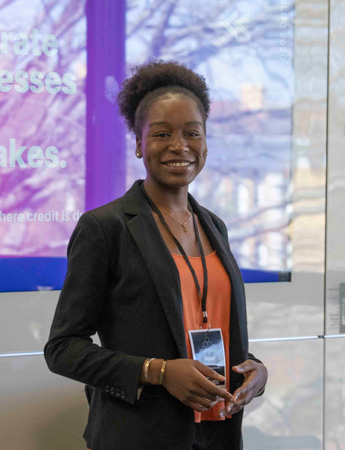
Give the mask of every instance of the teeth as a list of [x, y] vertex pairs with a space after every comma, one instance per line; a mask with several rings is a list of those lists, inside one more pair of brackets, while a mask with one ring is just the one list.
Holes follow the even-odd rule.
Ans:
[[187, 166], [191, 164], [190, 162], [168, 162], [167, 165], [169, 166], [173, 166], [178, 167]]

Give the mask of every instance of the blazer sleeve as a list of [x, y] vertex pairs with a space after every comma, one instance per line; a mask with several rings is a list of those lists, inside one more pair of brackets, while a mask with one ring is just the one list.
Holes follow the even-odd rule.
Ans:
[[[227, 228], [224, 222], [218, 217], [211, 213], [212, 218], [215, 224], [228, 244], [229, 246], [228, 239], [228, 235]], [[252, 353], [248, 353], [248, 359], [250, 359], [258, 363], [263, 364], [262, 361], [255, 357]], [[260, 396], [264, 393], [265, 389], [265, 386], [256, 396], [256, 397]]]
[[107, 283], [109, 268], [110, 252], [103, 232], [95, 217], [89, 213], [85, 213], [80, 219], [73, 233], [68, 246], [68, 265], [67, 274], [63, 288], [61, 292], [52, 324], [49, 339], [44, 349], [44, 353], [47, 364], [51, 371], [102, 390], [106, 394], [119, 398], [131, 404], [136, 402], [137, 391], [141, 371], [145, 358], [131, 355], [101, 347], [93, 343], [91, 336], [96, 333], [106, 296]]

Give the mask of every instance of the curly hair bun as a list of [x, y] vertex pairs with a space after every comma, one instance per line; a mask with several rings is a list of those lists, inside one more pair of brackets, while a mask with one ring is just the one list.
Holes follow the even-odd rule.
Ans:
[[165, 62], [161, 60], [135, 67], [132, 71], [132, 76], [124, 81], [122, 90], [118, 95], [118, 101], [120, 112], [125, 118], [128, 129], [138, 134], [138, 118], [136, 121], [136, 114], [138, 107], [142, 100], [150, 94], [156, 91], [156, 94], [149, 95], [150, 99], [149, 105], [143, 108], [140, 104], [141, 114], [141, 119], [145, 116], [148, 106], [161, 97], [169, 93], [179, 93], [191, 97], [197, 104], [204, 118], [204, 122], [207, 119], [210, 107], [210, 103], [208, 89], [204, 77], [194, 72], [183, 65], [173, 61]]

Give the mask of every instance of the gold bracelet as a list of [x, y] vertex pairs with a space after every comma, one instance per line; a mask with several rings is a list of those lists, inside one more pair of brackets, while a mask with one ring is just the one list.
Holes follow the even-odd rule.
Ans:
[[164, 360], [161, 367], [160, 373], [159, 384], [161, 385], [163, 384], [163, 380], [166, 367], [167, 363], [167, 360]]
[[149, 366], [152, 361], [153, 360], [157, 358], [153, 358], [146, 360], [146, 361], [144, 365], [144, 375], [145, 381], [149, 382], [149, 374], [148, 372]]

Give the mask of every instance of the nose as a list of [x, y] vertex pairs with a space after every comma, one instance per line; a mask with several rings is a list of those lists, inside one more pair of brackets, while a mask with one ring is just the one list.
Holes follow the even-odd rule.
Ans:
[[169, 150], [176, 152], [182, 153], [188, 151], [188, 146], [186, 141], [183, 135], [175, 134], [176, 135], [172, 135], [171, 138], [169, 145]]

